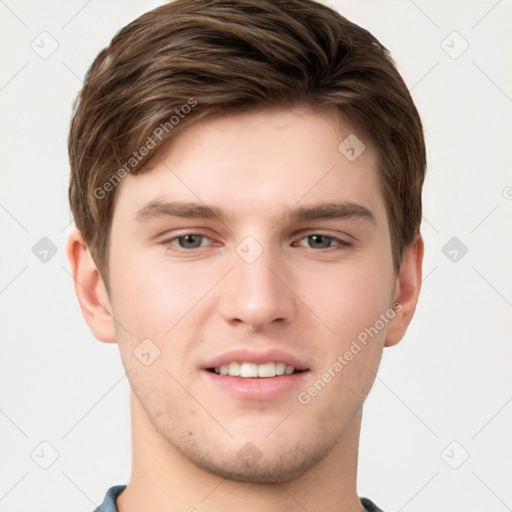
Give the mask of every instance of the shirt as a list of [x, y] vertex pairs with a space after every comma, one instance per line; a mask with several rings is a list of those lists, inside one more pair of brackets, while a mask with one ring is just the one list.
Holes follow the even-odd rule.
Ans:
[[[105, 498], [103, 502], [94, 512], [118, 512], [115, 500], [120, 493], [126, 488], [126, 485], [118, 485], [110, 488], [107, 492]], [[372, 501], [367, 498], [362, 497], [364, 498], [360, 498], [361, 503], [365, 508], [369, 512], [383, 512], [380, 508], [375, 505]]]

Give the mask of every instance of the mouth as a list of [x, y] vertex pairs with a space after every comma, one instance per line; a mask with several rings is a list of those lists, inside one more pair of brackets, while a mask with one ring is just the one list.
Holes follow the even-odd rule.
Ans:
[[239, 347], [220, 354], [205, 362], [202, 366], [202, 374], [205, 379], [206, 389], [210, 389], [215, 394], [220, 393], [225, 396], [245, 401], [269, 401], [289, 398], [306, 386], [310, 379], [311, 370], [306, 360], [297, 355], [276, 347], [256, 350], [245, 347]]
[[311, 373], [309, 369], [300, 369], [283, 362], [269, 362], [260, 364], [245, 362], [234, 361], [220, 366], [203, 368], [202, 374], [206, 377], [205, 385], [215, 393], [219, 392], [226, 396], [246, 402], [269, 402], [282, 399], [291, 399], [302, 389], [306, 386], [309, 381], [308, 377]]
[[263, 379], [298, 374], [308, 370], [302, 370], [283, 362], [274, 362], [272, 361], [261, 364], [246, 362], [235, 361], [216, 367], [207, 368], [208, 371], [217, 375], [245, 378], [259, 378]]

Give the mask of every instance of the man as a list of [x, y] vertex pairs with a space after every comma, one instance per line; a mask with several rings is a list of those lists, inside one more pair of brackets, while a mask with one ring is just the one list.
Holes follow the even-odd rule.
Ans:
[[133, 462], [130, 483], [111, 487], [98, 511], [292, 511], [379, 511], [374, 502], [357, 496], [356, 481], [358, 446], [363, 404], [375, 378], [383, 348], [400, 342], [412, 318], [420, 291], [423, 244], [419, 231], [425, 152], [421, 121], [410, 96], [386, 49], [370, 34], [320, 3], [307, 0], [178, 0], [145, 14], [120, 31], [90, 67], [74, 112], [69, 139], [71, 174], [69, 197], [77, 228], [70, 237], [67, 250], [83, 315], [97, 340], [117, 343], [131, 387]]

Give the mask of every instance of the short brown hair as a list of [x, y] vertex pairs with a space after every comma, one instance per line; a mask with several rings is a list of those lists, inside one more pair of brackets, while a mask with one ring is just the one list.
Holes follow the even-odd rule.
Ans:
[[421, 223], [421, 191], [425, 175], [426, 155], [421, 121], [408, 90], [386, 48], [371, 34], [326, 6], [311, 0], [177, 0], [144, 14], [118, 32], [107, 47], [100, 52], [87, 72], [84, 85], [76, 100], [69, 136], [69, 153], [71, 168], [69, 199], [76, 226], [81, 231], [108, 289], [108, 263], [109, 239], [118, 181], [128, 173], [137, 174], [145, 171], [157, 152], [151, 149], [157, 142], [160, 149], [175, 133], [201, 117], [268, 106], [286, 106], [299, 103], [338, 111], [347, 117], [377, 150], [379, 182], [386, 203], [395, 271], [400, 269], [404, 249], [412, 243]]

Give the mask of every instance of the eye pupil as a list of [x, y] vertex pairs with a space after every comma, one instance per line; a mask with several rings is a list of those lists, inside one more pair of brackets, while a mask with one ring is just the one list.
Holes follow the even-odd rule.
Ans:
[[[330, 237], [328, 237], [324, 235], [318, 234], [314, 234], [316, 235], [310, 235], [309, 238], [313, 245], [318, 244], [322, 245], [321, 249], [322, 248], [328, 248], [330, 245]], [[322, 237], [324, 240], [323, 244], [322, 242]], [[315, 246], [318, 247], [318, 245]]]
[[[200, 246], [201, 244], [201, 235], [188, 234], [179, 238], [179, 245], [184, 248], [195, 248]], [[183, 239], [186, 242], [182, 243]], [[196, 239], [194, 242], [194, 238]]]

